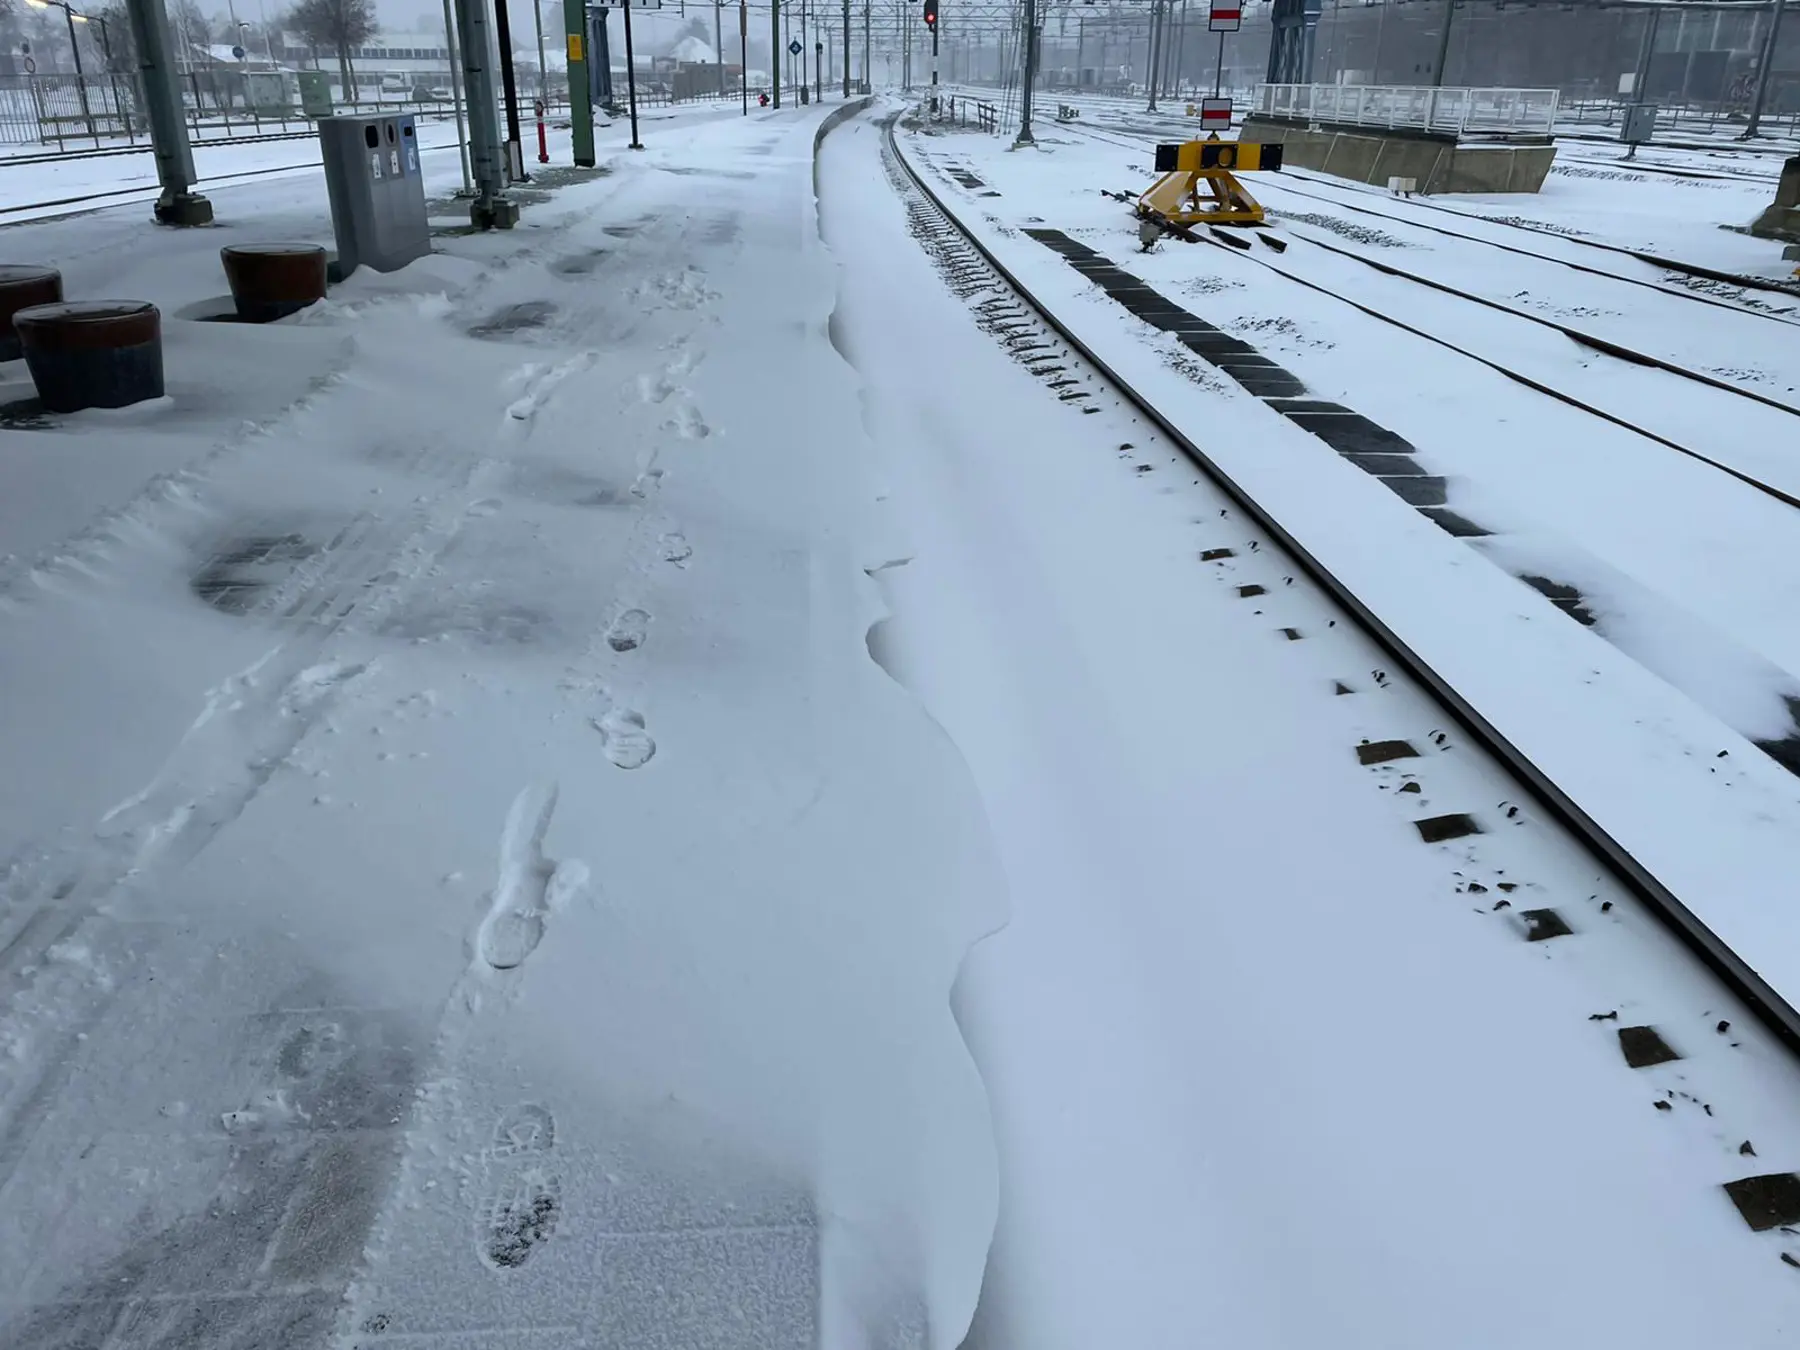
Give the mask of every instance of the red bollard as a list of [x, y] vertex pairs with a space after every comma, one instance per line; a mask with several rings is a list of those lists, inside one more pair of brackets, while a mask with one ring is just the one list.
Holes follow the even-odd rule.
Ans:
[[539, 152], [538, 157], [540, 164], [547, 164], [549, 160], [544, 117], [546, 109], [544, 102], [540, 100], [535, 103], [535, 111], [537, 119], [537, 132]]

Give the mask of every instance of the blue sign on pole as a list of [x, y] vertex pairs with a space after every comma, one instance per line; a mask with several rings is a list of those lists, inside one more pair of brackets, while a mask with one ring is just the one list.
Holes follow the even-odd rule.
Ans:
[[803, 47], [801, 43], [797, 38], [790, 42], [788, 49], [791, 55], [798, 56], [803, 51]]

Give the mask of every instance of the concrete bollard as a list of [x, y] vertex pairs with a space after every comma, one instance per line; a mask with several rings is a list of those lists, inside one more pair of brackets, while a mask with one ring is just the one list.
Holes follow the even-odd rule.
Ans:
[[61, 273], [56, 269], [42, 266], [17, 264], [0, 264], [0, 361], [20, 359], [22, 351], [12, 318], [19, 309], [60, 302], [63, 298]]
[[154, 305], [139, 301], [84, 301], [38, 305], [19, 310], [12, 316], [39, 399], [47, 410], [64, 414], [90, 408], [118, 408], [163, 396], [164, 382], [159, 312]]
[[324, 298], [327, 284], [327, 250], [317, 245], [276, 243], [232, 245], [221, 248], [221, 260], [239, 317], [248, 323], [266, 323], [296, 312]]

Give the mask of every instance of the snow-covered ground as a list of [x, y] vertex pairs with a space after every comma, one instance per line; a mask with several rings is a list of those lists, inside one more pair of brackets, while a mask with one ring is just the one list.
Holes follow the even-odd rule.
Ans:
[[[875, 127], [862, 123], [825, 144], [822, 216], [844, 287], [834, 329], [868, 385], [866, 414], [914, 541], [908, 562], [880, 574], [895, 611], [878, 644], [883, 663], [920, 696], [969, 759], [1014, 899], [1011, 923], [975, 950], [957, 1002], [993, 1101], [1001, 1166], [1001, 1221], [971, 1345], [987, 1350], [1134, 1345], [1501, 1347], [1572, 1343], [1779, 1346], [1792, 1332], [1800, 1295], [1776, 1244], [1750, 1234], [1718, 1188], [1746, 1166], [1739, 1111], [1780, 1132], [1780, 1143], [1752, 1140], [1758, 1168], [1800, 1159], [1800, 1133], [1784, 1120], [1800, 1079], [1766, 1041], [1749, 1060], [1715, 1029], [1740, 1018], [1554, 828], [1506, 799], [1515, 790], [1446, 726], [1441, 709], [1381, 672], [1384, 658], [1128, 408], [1100, 395], [1071, 409], [977, 324], [993, 295], [959, 272], [962, 300], [946, 295], [910, 238], [928, 232], [886, 193]], [[1061, 213], [1062, 197], [1024, 194], [1031, 158], [1008, 176], [997, 152], [980, 161], [991, 187], [958, 191], [968, 215]], [[1669, 1027], [1685, 1058], [1664, 1081], [1623, 1066], [1614, 1034], [1621, 1020]], [[1212, 448], [1250, 428], [1242, 399], [1188, 383], [1180, 405]], [[1415, 541], [1348, 481], [1329, 480], [1332, 509], [1373, 533], [1372, 551], [1405, 553]], [[1528, 946], [1511, 916], [1543, 904], [1568, 914], [1578, 936]], [[1468, 809], [1485, 833], [1449, 844], [1421, 847], [1416, 818]], [[1357, 744], [1396, 738], [1424, 752], [1381, 768], [1359, 766]], [[1305, 467], [1294, 446], [1272, 435], [1252, 451], [1287, 476]], [[914, 155], [975, 161], [978, 141], [910, 142]], [[1037, 249], [1006, 224], [987, 236], [1024, 268]], [[1518, 604], [1504, 618], [1513, 642], [1531, 642], [1530, 613]], [[1438, 610], [1444, 629], [1494, 620]], [[1070, 305], [1097, 337], [1103, 320]]]
[[[874, 114], [819, 137], [825, 111], [697, 109], [646, 124], [643, 154], [606, 129], [602, 172], [552, 175], [508, 235], [440, 230], [434, 255], [390, 276], [355, 275], [305, 315], [262, 329], [217, 322], [222, 243], [331, 237], [321, 182], [292, 142], [255, 147], [264, 179], [214, 183], [215, 229], [155, 231], [138, 204], [10, 227], [8, 257], [62, 266], [70, 295], [150, 298], [164, 311], [170, 396], [153, 406], [0, 427], [0, 1288], [0, 1346], [948, 1350], [1317, 1345], [1416, 1350], [1575, 1345], [1785, 1347], [1800, 1316], [1799, 1243], [1745, 1226], [1722, 1183], [1800, 1167], [1800, 1073], [1787, 1055], [1414, 687], [1130, 409], [1103, 395], [1081, 413], [1007, 355], [981, 293], [955, 295], [899, 195]], [[1120, 149], [1071, 135], [1028, 155], [972, 134], [908, 142], [930, 172], [972, 164], [992, 187], [942, 186], [991, 243], [1469, 696], [1784, 988], [1800, 989], [1785, 883], [1800, 859], [1800, 790], [1742, 736], [1776, 731], [1799, 665], [1788, 515], [1699, 464], [1603, 435], [1421, 340], [1402, 341], [1211, 249], [1134, 256]], [[1045, 221], [1088, 241], [1361, 410], [1404, 430], [1494, 534], [1473, 552], [1244, 392], [1193, 371], [1019, 228]], [[1577, 581], [1603, 625], [1584, 631], [1513, 579], [1536, 565]], [[1466, 249], [1398, 220], [1408, 254], [1460, 276]], [[1652, 1026], [1679, 1058], [1629, 1068], [1618, 1032]], [[1481, 832], [1428, 843], [1420, 821], [1466, 811]], [[426, 158], [434, 196], [460, 182], [453, 147]], [[1708, 312], [1719, 333], [1777, 330], [1775, 320]], [[29, 393], [19, 365], [0, 368], [0, 405]], [[1520, 258], [1532, 296], [1566, 278]], [[1573, 932], [1527, 942], [1545, 908]], [[1612, 305], [1597, 277], [1567, 303]]]
[[949, 1008], [963, 954], [1006, 913], [978, 802], [957, 752], [866, 650], [883, 605], [865, 570], [891, 560], [866, 475], [855, 379], [826, 339], [834, 279], [811, 198], [816, 108], [691, 125], [534, 204], [514, 233], [440, 237], [435, 255], [389, 277], [355, 276], [304, 317], [260, 330], [181, 317], [220, 289], [215, 249], [236, 237], [324, 237], [324, 193], [296, 182], [219, 191], [220, 229], [160, 233], [127, 210], [8, 230], [11, 255], [62, 263], [72, 293], [146, 296], [165, 306], [170, 396], [159, 405], [0, 431], [9, 566], [0, 609], [0, 1345], [200, 1346], [653, 1346], [953, 1345], [971, 1316], [994, 1220], [996, 1174], [984, 1095]]
[[[1792, 909], [1785, 899], [1800, 830], [1793, 776], [1748, 743], [1791, 735], [1795, 673], [1792, 560], [1768, 541], [1793, 538], [1792, 510], [1705, 466], [1517, 386], [1499, 375], [1288, 282], [1233, 250], [1168, 245], [1140, 255], [1131, 216], [1094, 189], [1132, 178], [1118, 148], [1049, 133], [1041, 150], [1016, 154], [978, 133], [929, 139], [917, 149], [929, 164], [971, 166], [984, 185], [971, 189], [942, 171], [936, 179], [1005, 260], [1141, 390], [1151, 395], [1408, 642], [1792, 1001], [1800, 992]], [[1412, 441], [1425, 468], [1448, 479], [1449, 504], [1495, 533], [1471, 544], [1447, 536], [1299, 426], [1217, 377], [1197, 374], [1185, 347], [1130, 315], [1019, 228], [1037, 222], [1066, 230], [1199, 313], [1274, 355], [1319, 398], [1338, 399]], [[1576, 586], [1600, 624], [1583, 629], [1513, 579], [1528, 574]], [[1504, 265], [1469, 244], [1471, 266]], [[1570, 344], [1570, 368], [1599, 358]]]
[[[1560, 141], [1556, 163], [1542, 191], [1536, 194], [1452, 194], [1431, 199], [1430, 205], [1479, 217], [1544, 226], [1552, 232], [1596, 239], [1742, 275], [1786, 279], [1794, 269], [1780, 260], [1781, 245], [1736, 233], [1731, 227], [1747, 225], [1771, 203], [1784, 157], [1795, 150], [1791, 142], [1765, 139], [1750, 147], [1732, 141], [1710, 150], [1647, 146], [1634, 161], [1625, 161], [1626, 147], [1583, 141]], [[1146, 113], [1142, 104], [1084, 96], [1059, 95], [1040, 106], [1034, 124], [1052, 140], [1085, 140], [1084, 131], [1145, 142], [1194, 138], [1197, 125], [1173, 103], [1157, 114]], [[1359, 193], [1396, 204], [1382, 189], [1334, 180], [1302, 170], [1293, 178], [1334, 183], [1338, 191]], [[1056, 103], [1068, 101], [1081, 111], [1075, 123], [1055, 123]], [[1409, 209], [1429, 210], [1422, 202]]]

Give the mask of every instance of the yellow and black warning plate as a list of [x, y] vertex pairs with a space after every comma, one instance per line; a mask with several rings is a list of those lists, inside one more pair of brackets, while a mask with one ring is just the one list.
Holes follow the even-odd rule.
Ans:
[[1154, 167], [1157, 172], [1194, 172], [1217, 169], [1232, 171], [1278, 171], [1282, 167], [1283, 147], [1279, 142], [1271, 144], [1197, 140], [1181, 143], [1160, 144], [1156, 147]]

